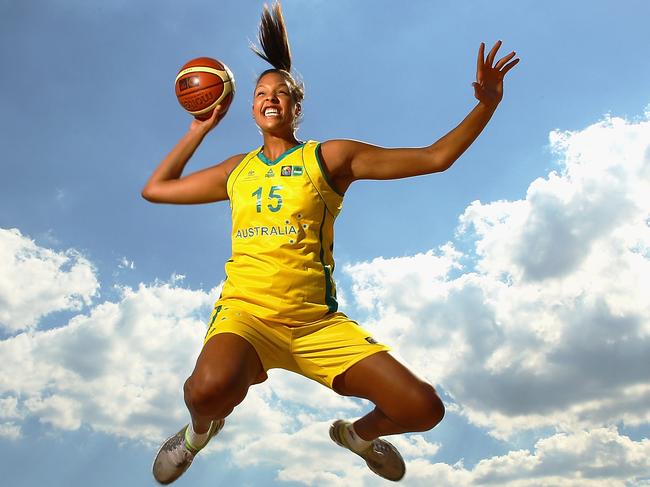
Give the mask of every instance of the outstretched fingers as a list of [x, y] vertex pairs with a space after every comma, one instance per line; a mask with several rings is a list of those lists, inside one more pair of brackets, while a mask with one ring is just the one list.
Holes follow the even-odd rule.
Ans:
[[513, 50], [512, 52], [502, 58], [498, 61], [494, 67], [499, 70], [501, 70], [505, 64], [509, 61], [514, 57], [516, 53]]
[[485, 64], [487, 64], [491, 68], [498, 50], [502, 44], [502, 40], [498, 40], [494, 45], [488, 54]]
[[484, 74], [484, 70], [497, 70], [502, 77], [520, 61], [520, 58], [513, 59], [516, 55], [515, 51], [511, 52], [497, 61], [495, 65], [493, 66], [494, 61], [497, 53], [502, 44], [501, 39], [494, 44], [486, 58], [485, 55], [485, 43], [480, 44], [477, 62], [477, 80], [480, 85]]
[[482, 41], [479, 47], [477, 61], [477, 69], [479, 70], [483, 67], [485, 58], [484, 53], [485, 45]]
[[520, 59], [518, 58], [505, 65], [500, 71], [503, 77], [511, 68], [512, 68], [517, 64], [519, 63]]

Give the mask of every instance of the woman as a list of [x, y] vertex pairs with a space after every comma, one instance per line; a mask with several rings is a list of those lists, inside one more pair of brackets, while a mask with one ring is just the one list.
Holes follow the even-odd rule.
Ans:
[[394, 179], [443, 171], [450, 167], [483, 130], [502, 98], [503, 77], [518, 61], [514, 52], [493, 63], [501, 42], [497, 42], [485, 59], [483, 43], [479, 50], [476, 81], [473, 85], [478, 104], [457, 127], [429, 147], [388, 149], [350, 140], [332, 140], [321, 143], [299, 141], [295, 134], [303, 97], [302, 87], [291, 76], [291, 56], [280, 5], [276, 3], [271, 10], [264, 8], [259, 37], [262, 50], [253, 50], [273, 66], [258, 77], [253, 100], [252, 114], [263, 136], [263, 146], [249, 153], [235, 155], [214, 166], [183, 177], [181, 173], [196, 148], [221, 119], [217, 109], [207, 121], [194, 120], [186, 134], [155, 170], [143, 190], [143, 197], [152, 202], [184, 204], [230, 200], [233, 221], [232, 238], [232, 257], [226, 264], [227, 279], [213, 311], [204, 344], [193, 372], [184, 385], [184, 397], [192, 421], [163, 444], [154, 460], [153, 471], [155, 479], [164, 485], [175, 480], [189, 467], [195, 455], [221, 430], [225, 419], [244, 398], [250, 386], [265, 381], [267, 369], [281, 367], [317, 381], [341, 395], [369, 399], [376, 407], [354, 423], [337, 419], [329, 430], [333, 441], [362, 457], [375, 473], [394, 482], [404, 477], [405, 467], [399, 452], [381, 436], [432, 429], [444, 416], [444, 407], [434, 388], [416, 376], [387, 352], [390, 348], [375, 341], [365, 330], [337, 310], [333, 270], [333, 224], [346, 190], [355, 181], [365, 179]]

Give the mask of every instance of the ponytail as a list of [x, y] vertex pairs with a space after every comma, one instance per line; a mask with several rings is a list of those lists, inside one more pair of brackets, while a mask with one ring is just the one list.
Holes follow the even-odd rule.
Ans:
[[260, 47], [251, 44], [251, 49], [260, 57], [274, 67], [261, 73], [257, 80], [257, 82], [266, 74], [272, 72], [277, 72], [283, 75], [289, 84], [292, 97], [296, 103], [301, 103], [304, 97], [304, 85], [296, 80], [291, 73], [292, 64], [292, 60], [288, 37], [280, 3], [277, 0], [270, 9], [265, 3], [263, 10], [258, 35], [258, 39]]
[[272, 12], [265, 3], [259, 28], [258, 39], [261, 47], [261, 51], [255, 44], [251, 46], [252, 50], [259, 56], [270, 64], [276, 69], [290, 73], [291, 69], [291, 53], [289, 45], [288, 38], [280, 4], [277, 1], [272, 7]]

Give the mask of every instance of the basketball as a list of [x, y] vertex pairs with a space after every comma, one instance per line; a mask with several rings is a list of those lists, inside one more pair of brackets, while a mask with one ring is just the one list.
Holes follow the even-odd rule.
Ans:
[[175, 84], [175, 91], [178, 101], [185, 110], [199, 120], [207, 120], [211, 115], [214, 108], [218, 105], [222, 104], [222, 117], [226, 113], [233, 99], [235, 88], [234, 78], [229, 68], [223, 62], [207, 57], [199, 57], [188, 62], [182, 66], [176, 77]]

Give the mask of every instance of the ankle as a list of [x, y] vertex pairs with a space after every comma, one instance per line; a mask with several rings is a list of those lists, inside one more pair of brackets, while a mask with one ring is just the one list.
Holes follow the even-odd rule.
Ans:
[[367, 440], [361, 437], [355, 429], [353, 424], [351, 424], [346, 428], [347, 438], [351, 447], [356, 451], [364, 451], [372, 445], [374, 439], [370, 440]]
[[186, 430], [185, 436], [185, 440], [188, 446], [192, 448], [197, 450], [203, 448], [207, 442], [209, 438], [209, 434], [210, 428], [212, 423], [210, 422], [205, 432], [199, 433], [196, 432], [194, 427], [193, 422], [190, 422]]

